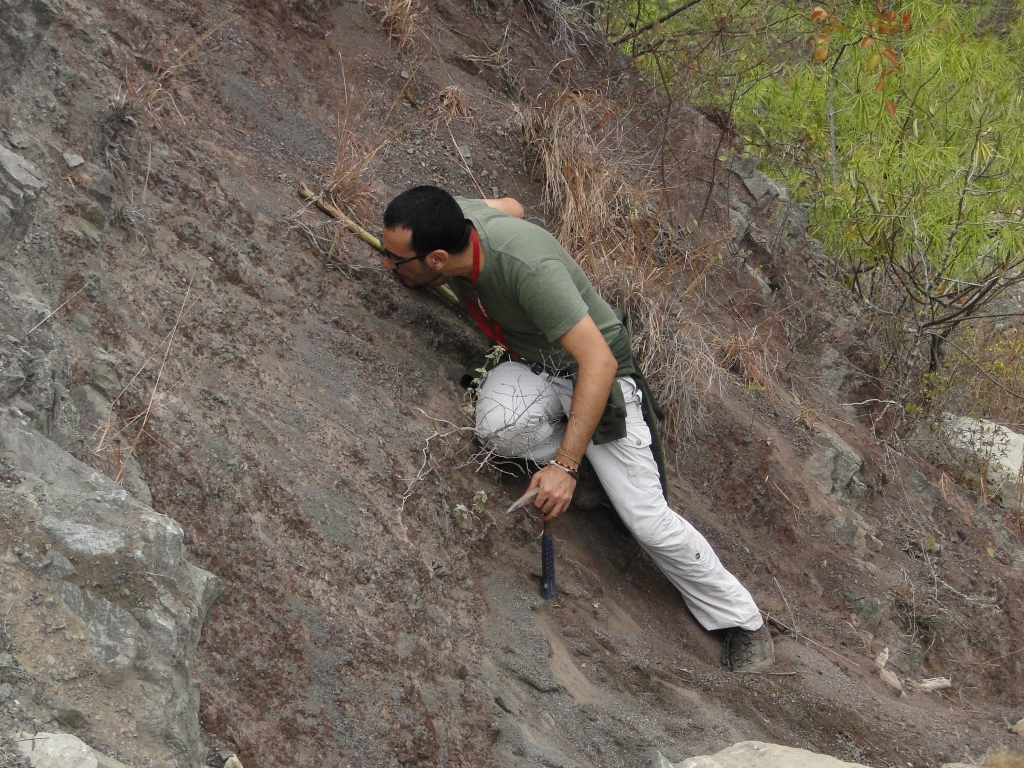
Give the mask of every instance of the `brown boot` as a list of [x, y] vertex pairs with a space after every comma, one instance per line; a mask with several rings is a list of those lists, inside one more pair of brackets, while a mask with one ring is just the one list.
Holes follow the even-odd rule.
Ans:
[[723, 656], [725, 664], [734, 672], [756, 672], [765, 670], [772, 666], [775, 660], [773, 640], [766, 625], [762, 624], [760, 628], [752, 631], [739, 628], [735, 628], [729, 631], [725, 639], [723, 649]]

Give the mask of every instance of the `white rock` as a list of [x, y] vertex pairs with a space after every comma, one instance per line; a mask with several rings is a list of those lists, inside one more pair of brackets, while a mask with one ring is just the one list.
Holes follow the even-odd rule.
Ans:
[[1016, 734], [1022, 738], [1024, 738], [1024, 719], [1021, 719], [1010, 729], [1012, 733]]
[[233, 755], [228, 758], [223, 767], [224, 768], [244, 768], [237, 755]]
[[952, 688], [952, 680], [949, 678], [943, 678], [928, 678], [918, 682], [911, 682], [910, 685], [916, 690], [926, 693]]
[[880, 669], [878, 674], [880, 678], [892, 694], [898, 698], [905, 695], [902, 685], [898, 677], [891, 671], [887, 669]]
[[36, 734], [22, 733], [18, 736], [18, 746], [23, 755], [28, 758], [32, 768], [128, 768], [124, 764], [94, 750], [75, 736], [67, 734], [41, 732]]
[[1024, 436], [992, 421], [959, 416], [944, 412], [942, 424], [947, 439], [953, 448], [973, 456], [984, 465], [987, 465], [986, 481], [1002, 505], [1006, 508], [1016, 502], [1018, 492], [1018, 479], [1024, 457]]
[[676, 764], [675, 768], [843, 768], [859, 765], [845, 762], [829, 756], [784, 746], [753, 741], [748, 741], [736, 744], [714, 755], [690, 758]]

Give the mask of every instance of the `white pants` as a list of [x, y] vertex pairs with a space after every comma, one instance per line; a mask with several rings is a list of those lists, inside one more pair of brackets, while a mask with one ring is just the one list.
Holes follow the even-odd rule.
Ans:
[[[670, 508], [661, 487], [659, 471], [651, 450], [651, 434], [642, 414], [640, 393], [631, 377], [618, 378], [627, 406], [627, 437], [600, 445], [589, 444], [586, 454], [617, 513], [639, 543], [681, 593], [690, 610], [704, 628], [711, 630], [739, 627], [753, 631], [763, 624], [760, 613], [750, 594], [722, 564], [706, 539], [689, 523]], [[564, 416], [570, 412], [573, 389], [572, 380], [534, 373], [527, 365], [507, 361], [489, 372], [482, 383], [476, 410], [476, 431], [481, 440], [499, 456], [531, 459], [542, 464], [554, 458], [565, 430]]]

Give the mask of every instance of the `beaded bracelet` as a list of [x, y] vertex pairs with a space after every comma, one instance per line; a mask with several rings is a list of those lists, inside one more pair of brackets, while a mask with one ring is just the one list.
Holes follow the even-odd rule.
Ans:
[[582, 457], [577, 457], [570, 454], [566, 451], [560, 448], [556, 451], [556, 456], [560, 455], [568, 459], [578, 465], [582, 462]]
[[579, 480], [579, 474], [577, 470], [571, 468], [566, 465], [561, 463], [556, 460], [551, 460], [548, 464], [548, 466], [555, 466], [570, 475], [575, 480]]

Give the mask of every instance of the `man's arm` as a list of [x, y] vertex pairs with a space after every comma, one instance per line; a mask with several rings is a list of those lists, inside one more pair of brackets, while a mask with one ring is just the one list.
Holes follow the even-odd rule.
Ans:
[[489, 206], [507, 215], [521, 219], [525, 217], [525, 209], [518, 201], [510, 197], [493, 199], [484, 199], [483, 201]]
[[[560, 449], [571, 456], [582, 457], [600, 420], [607, 403], [611, 387], [615, 381], [618, 364], [601, 332], [588, 314], [560, 338], [559, 342], [576, 361], [579, 368], [568, 421]], [[572, 476], [557, 466], [547, 466], [535, 474], [531, 480], [530, 489], [537, 487], [541, 490], [533, 505], [542, 511], [544, 520], [551, 520], [565, 512], [571, 500], [576, 483]], [[579, 465], [560, 453], [556, 458], [561, 463], [575, 470]]]

